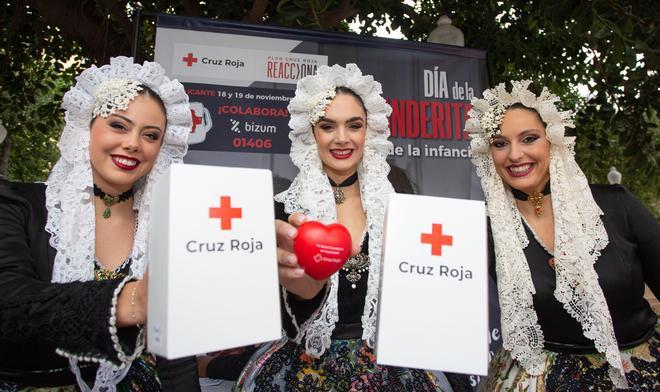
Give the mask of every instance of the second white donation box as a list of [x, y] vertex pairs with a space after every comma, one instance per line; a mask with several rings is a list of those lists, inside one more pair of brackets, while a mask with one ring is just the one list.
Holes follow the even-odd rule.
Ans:
[[147, 342], [149, 351], [170, 359], [279, 339], [281, 335], [281, 326], [274, 221], [272, 179], [270, 170], [232, 168], [200, 165], [177, 164], [171, 166], [152, 192], [149, 249], [149, 285]]
[[488, 289], [486, 218], [484, 201], [395, 194], [390, 197], [387, 211], [381, 280], [376, 349], [377, 362], [381, 364], [471, 374], [486, 375], [488, 360]]

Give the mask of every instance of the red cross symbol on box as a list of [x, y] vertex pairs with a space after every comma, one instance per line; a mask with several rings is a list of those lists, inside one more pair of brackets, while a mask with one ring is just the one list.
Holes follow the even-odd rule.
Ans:
[[433, 223], [432, 226], [432, 233], [421, 233], [421, 243], [431, 245], [431, 254], [435, 256], [442, 256], [442, 246], [453, 246], [453, 236], [447, 235], [442, 235], [442, 224], [437, 224]]
[[192, 123], [192, 128], [191, 133], [195, 133], [196, 127], [197, 125], [202, 124], [203, 120], [203, 117], [201, 116], [197, 116], [194, 111], [194, 110], [191, 109]]
[[220, 207], [213, 207], [209, 208], [209, 218], [216, 218], [220, 219], [221, 226], [221, 230], [231, 230], [232, 226], [232, 219], [238, 219], [242, 218], [242, 208], [237, 208], [231, 207], [231, 197], [227, 196], [220, 196]]
[[182, 58], [182, 61], [185, 62], [188, 67], [191, 67], [194, 62], [195, 64], [198, 60], [197, 58], [193, 56], [193, 54], [189, 52], [186, 56]]

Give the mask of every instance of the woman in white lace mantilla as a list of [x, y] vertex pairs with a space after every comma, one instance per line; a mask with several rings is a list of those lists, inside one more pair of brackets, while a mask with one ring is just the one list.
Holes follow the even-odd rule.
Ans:
[[[428, 391], [440, 390], [434, 376], [422, 370], [405, 369], [376, 365], [373, 351], [379, 280], [379, 271], [384, 214], [388, 197], [394, 190], [387, 177], [389, 169], [386, 159], [390, 147], [388, 117], [392, 110], [382, 97], [381, 85], [370, 76], [363, 75], [355, 64], [320, 67], [316, 75], [305, 77], [298, 82], [295, 96], [289, 104], [290, 119], [291, 159], [300, 171], [287, 191], [276, 196], [279, 275], [285, 310], [283, 320], [288, 338], [262, 347], [255, 353], [239, 378], [236, 390], [327, 391], [367, 390], [372, 391], [392, 391], [405, 390]], [[297, 228], [304, 220], [315, 220], [326, 224], [339, 222], [348, 228], [354, 245], [353, 256], [341, 270], [324, 281], [313, 280], [300, 268], [292, 251], [292, 243]]]
[[492, 360], [485, 389], [489, 391], [622, 390], [648, 391], [660, 389], [660, 349], [657, 316], [643, 297], [645, 282], [658, 297], [660, 292], [660, 227], [643, 205], [622, 186], [590, 185], [574, 158], [574, 137], [565, 137], [565, 127], [573, 127], [572, 112], [558, 110], [556, 106], [559, 99], [545, 88], [537, 95], [529, 89], [530, 81], [513, 82], [510, 92], [503, 83], [483, 93], [483, 99], [475, 99], [465, 126], [471, 137], [471, 152], [486, 198], [490, 232], [491, 272], [497, 281], [501, 311], [503, 347]]
[[0, 187], [0, 345], [0, 390], [54, 388], [58, 390], [107, 391], [155, 391], [183, 387], [187, 390], [199, 389], [194, 358], [177, 361], [158, 360], [144, 351], [144, 335], [142, 327], [147, 322], [147, 242], [151, 195], [154, 184], [172, 162], [181, 162], [186, 150], [191, 120], [188, 98], [181, 83], [166, 77], [161, 66], [152, 62], [137, 65], [131, 58], [119, 57], [99, 68], [93, 66], [77, 76], [77, 83], [64, 95], [65, 127], [58, 145], [61, 155], [45, 184], [3, 183]]

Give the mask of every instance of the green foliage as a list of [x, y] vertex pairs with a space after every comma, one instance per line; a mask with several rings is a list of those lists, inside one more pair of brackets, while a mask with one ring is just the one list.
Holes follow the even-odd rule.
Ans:
[[[419, 0], [413, 5], [394, 0], [278, 0], [196, 1], [188, 0], [116, 1], [112, 2], [88, 0], [72, 8], [70, 0], [11, 0], [0, 12], [4, 26], [0, 49], [0, 120], [7, 126], [13, 144], [9, 172], [10, 178], [24, 180], [43, 179], [56, 155], [54, 143], [63, 123], [57, 109], [62, 93], [72, 82], [72, 75], [89, 63], [105, 63], [111, 55], [131, 54], [133, 11], [138, 4], [147, 11], [333, 31], [348, 31], [348, 23], [358, 18], [362, 24], [361, 34], [372, 35], [389, 20], [391, 29], [399, 28], [409, 40], [424, 41], [440, 16], [446, 14], [463, 30], [467, 47], [486, 49], [488, 53], [489, 75], [492, 84], [526, 77], [548, 87], [560, 96], [566, 108], [576, 111], [577, 158], [591, 182], [605, 182], [610, 165], [623, 173], [623, 182], [660, 217], [660, 182], [657, 145], [660, 138], [658, 73], [660, 2], [652, 0], [584, 0], [580, 1], [478, 0], [469, 2], [454, 0]], [[144, 19], [138, 59], [152, 57], [155, 32], [153, 19]], [[82, 59], [67, 69], [61, 65], [71, 58]]]
[[[63, 63], [79, 53], [79, 48], [72, 42], [63, 37], [57, 29], [48, 25], [30, 8], [9, 2], [9, 6], [0, 9], [0, 16], [3, 22], [3, 33], [0, 37], [0, 120], [9, 132], [4, 144], [9, 146], [8, 166], [0, 174], [6, 175], [9, 179], [23, 181], [44, 181], [58, 155], [56, 144], [64, 122], [59, 109], [63, 94], [71, 83], [73, 75], [77, 72], [76, 62], [72, 61], [70, 67], [64, 68]], [[0, 149], [0, 162], [5, 160]]]
[[[660, 138], [657, 110], [660, 106], [658, 75], [660, 64], [658, 60], [660, 5], [657, 1], [616, 1], [612, 0], [564, 1], [479, 0], [470, 2], [420, 0], [413, 14], [401, 4], [401, 12], [388, 13], [394, 25], [399, 26], [408, 39], [424, 40], [430, 30], [427, 26], [444, 14], [449, 15], [455, 25], [463, 30], [467, 47], [487, 49], [491, 84], [514, 79], [528, 78], [548, 87], [560, 96], [566, 109], [576, 110], [577, 160], [592, 183], [605, 183], [610, 166], [616, 166], [623, 175], [623, 183], [645, 202], [656, 216], [660, 217], [660, 180], [658, 142]], [[384, 21], [384, 14], [367, 19], [367, 25], [378, 25]], [[578, 88], [589, 93], [580, 95]]]
[[9, 154], [8, 178], [24, 181], [41, 181], [45, 179], [55, 161], [59, 155], [56, 144], [60, 132], [63, 126], [63, 119], [59, 112], [59, 106], [63, 95], [70, 83], [66, 73], [57, 72], [50, 64], [42, 61], [35, 61], [24, 65], [27, 77], [20, 80], [20, 86], [16, 89], [1, 89], [0, 94], [0, 119], [8, 130], [8, 137], [13, 147]]

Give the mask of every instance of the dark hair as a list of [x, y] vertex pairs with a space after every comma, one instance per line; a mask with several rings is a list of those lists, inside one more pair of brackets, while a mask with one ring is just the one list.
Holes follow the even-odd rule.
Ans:
[[140, 84], [141, 89], [142, 90], [138, 91], [138, 95], [145, 95], [154, 99], [158, 104], [162, 110], [165, 115], [166, 119], [166, 123], [167, 121], [167, 112], [166, 107], [160, 96], [152, 89], [144, 84]]
[[390, 170], [387, 177], [394, 189], [396, 193], [412, 194], [416, 194], [416, 186], [409, 177], [405, 170], [395, 165], [393, 161], [389, 160], [386, 162], [390, 165]]
[[545, 127], [547, 127], [547, 123], [542, 119], [539, 113], [536, 109], [532, 108], [530, 108], [519, 102], [517, 102], [507, 107], [506, 110], [515, 109], [523, 109], [528, 111], [534, 113], [544, 126]]
[[366, 116], [368, 114], [364, 103], [361, 97], [351, 89], [347, 87], [343, 86], [338, 86], [335, 90], [337, 94], [346, 94], [351, 95], [357, 99], [364, 111]]

